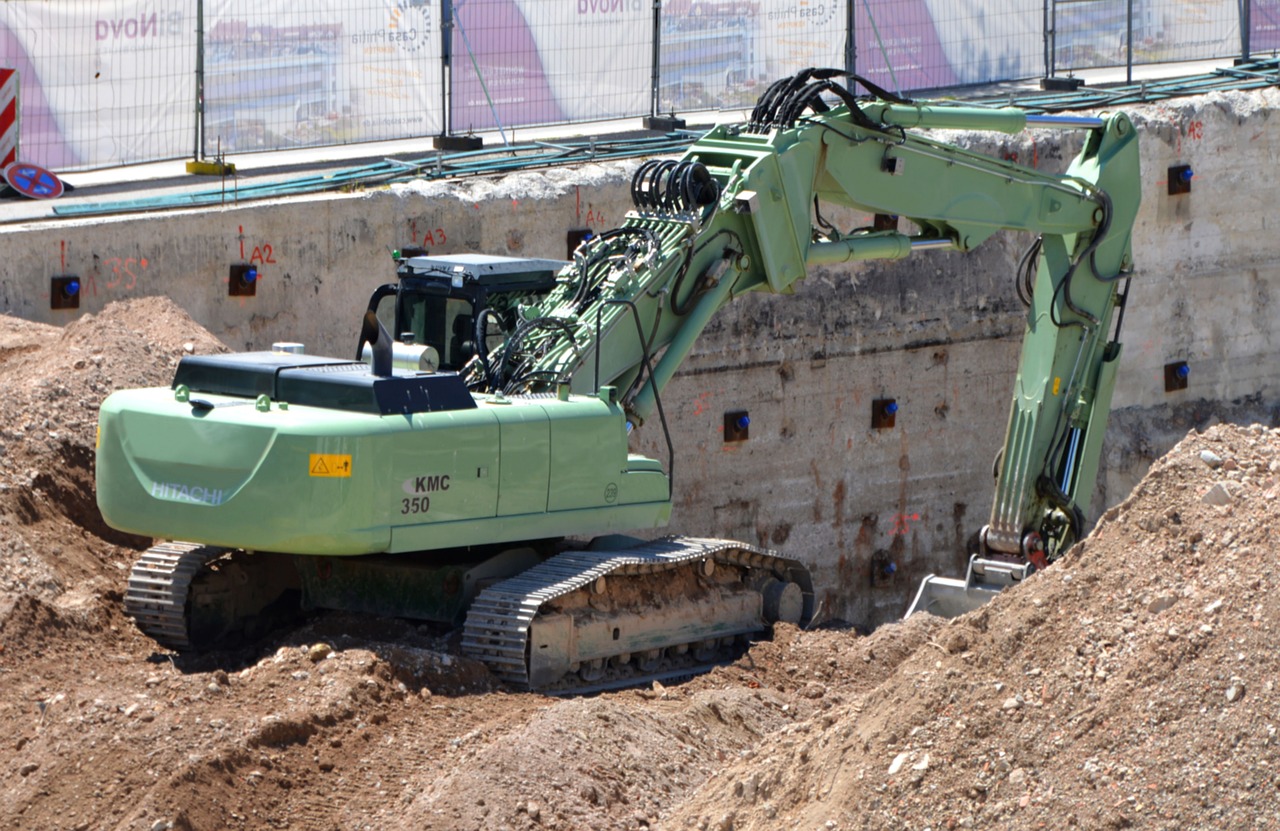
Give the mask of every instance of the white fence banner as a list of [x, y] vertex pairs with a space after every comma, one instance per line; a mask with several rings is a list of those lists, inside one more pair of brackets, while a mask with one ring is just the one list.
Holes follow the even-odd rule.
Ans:
[[205, 153], [337, 144], [439, 134], [442, 130], [441, 69], [441, 35], [438, 0], [388, 0], [381, 2], [266, 0], [211, 0], [205, 3]]
[[1038, 77], [1043, 72], [1261, 54], [1280, 48], [1280, 0], [660, 0], [659, 87], [653, 90], [655, 0], [229, 0], [203, 0], [204, 21], [189, 0], [5, 0], [0, 3], [0, 69], [16, 70], [21, 90], [14, 107], [0, 106], [0, 127], [18, 122], [20, 159], [54, 170], [98, 168], [163, 159], [454, 134], [475, 130], [622, 118], [648, 114], [656, 100], [658, 114], [749, 108], [769, 83], [807, 67], [848, 68], [888, 90], [909, 94], [945, 87]]
[[1247, 0], [1250, 4], [1250, 49], [1257, 52], [1280, 49], [1280, 0]]
[[846, 37], [845, 3], [840, 0], [762, 0], [756, 20], [758, 52], [757, 59], [765, 77], [772, 81], [808, 67], [844, 67]]
[[663, 113], [718, 108], [749, 109], [772, 82], [808, 67], [845, 67], [846, 9], [845, 0], [666, 0], [662, 9], [659, 108]]
[[58, 3], [10, 0], [0, 5], [0, 65], [18, 69], [21, 76], [21, 159], [49, 168], [64, 169], [103, 167], [180, 156], [194, 149], [196, 27], [193, 4], [179, 0], [63, 0]]
[[652, 3], [642, 0], [455, 0], [455, 25], [452, 42], [453, 88], [452, 126], [455, 132], [532, 124], [609, 119], [648, 113], [651, 70]]
[[1123, 66], [1128, 62], [1129, 36], [1132, 31], [1132, 59], [1135, 64], [1198, 60], [1239, 53], [1241, 47], [1239, 7], [1237, 0], [1083, 0], [1052, 0], [1054, 20], [1054, 71], [1106, 66]]

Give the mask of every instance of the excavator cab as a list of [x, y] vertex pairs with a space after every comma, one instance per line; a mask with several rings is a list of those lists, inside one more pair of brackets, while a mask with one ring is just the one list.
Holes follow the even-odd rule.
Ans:
[[475, 359], [497, 353], [520, 321], [520, 306], [535, 305], [556, 286], [556, 275], [566, 263], [555, 259], [521, 258], [475, 254], [429, 256], [425, 255], [398, 258], [397, 283], [376, 288], [369, 306], [395, 335], [397, 360], [404, 354], [423, 355], [421, 369], [459, 372]]

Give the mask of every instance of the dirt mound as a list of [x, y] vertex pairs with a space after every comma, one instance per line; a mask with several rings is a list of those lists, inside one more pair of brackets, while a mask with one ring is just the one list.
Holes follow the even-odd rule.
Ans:
[[166, 297], [111, 303], [100, 314], [86, 316], [62, 328], [0, 316], [0, 383], [6, 393], [0, 397], [0, 556], [0, 590], [32, 592], [51, 598], [80, 581], [96, 577], [117, 581], [123, 562], [112, 549], [113, 544], [139, 543], [104, 526], [97, 511], [93, 487], [93, 459], [98, 404], [115, 388], [167, 385], [182, 354], [224, 352], [226, 348]]
[[460, 656], [456, 632], [356, 615], [319, 615], [250, 648], [183, 657], [160, 650], [121, 615], [120, 593], [137, 541], [105, 529], [94, 505], [92, 464], [97, 404], [115, 387], [167, 384], [181, 354], [224, 350], [170, 302], [152, 299], [114, 305], [63, 329], [0, 318], [0, 595], [0, 736], [0, 824], [10, 827], [137, 830], [222, 828], [609, 829], [1151, 828], [1160, 829], [1273, 827], [1280, 810], [1274, 715], [1280, 708], [1273, 631], [1280, 602], [1271, 540], [1280, 534], [1280, 431], [1223, 425], [1189, 436], [1063, 561], [956, 622], [920, 616], [861, 637], [850, 628], [780, 629], [734, 664], [683, 683], [567, 701], [506, 691], [483, 667]]
[[[1280, 781], [1274, 766], [1280, 659], [1273, 646], [1280, 576], [1270, 541], [1279, 536], [1280, 431], [1219, 425], [1202, 436], [1192, 434], [1156, 465], [1130, 498], [1107, 514], [1092, 535], [1059, 563], [975, 613], [950, 622], [880, 685], [840, 709], [831, 724], [809, 723], [791, 748], [776, 742], [756, 758], [735, 763], [710, 781], [663, 826], [731, 829], [818, 828], [1268, 828], [1280, 814]], [[908, 624], [881, 629], [876, 635], [890, 639]]]
[[754, 758], [760, 746], [788, 735], [808, 719], [824, 719], [850, 692], [875, 686], [910, 649], [899, 649], [901, 644], [921, 645], [942, 622], [922, 617], [903, 628], [892, 642], [878, 636], [862, 639], [846, 628], [807, 632], [781, 625], [773, 641], [756, 644], [744, 659], [683, 684], [547, 704], [531, 720], [506, 733], [460, 737], [452, 748], [452, 762], [446, 775], [429, 783], [403, 814], [400, 828], [495, 828], [642, 829], [658, 824], [662, 816], [731, 760]]

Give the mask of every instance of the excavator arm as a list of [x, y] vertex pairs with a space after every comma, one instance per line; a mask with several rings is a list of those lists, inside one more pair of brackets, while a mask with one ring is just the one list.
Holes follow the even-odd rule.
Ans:
[[[1044, 565], [1080, 537], [1094, 483], [1119, 352], [1117, 311], [1124, 303], [1118, 289], [1131, 272], [1131, 230], [1140, 200], [1137, 133], [1125, 114], [1085, 117], [1031, 116], [1020, 110], [915, 104], [864, 84], [879, 96], [859, 99], [834, 81], [842, 72], [817, 69], [780, 81], [764, 95], [746, 125], [719, 126], [701, 139], [680, 160], [650, 161], [631, 180], [635, 209], [621, 227], [583, 243], [545, 301], [523, 310], [521, 322], [499, 353], [487, 356], [477, 386], [490, 391], [532, 392], [567, 384], [573, 392], [592, 392], [604, 385], [616, 386], [632, 426], [648, 419], [666, 386], [717, 309], [748, 291], [789, 294], [810, 268], [870, 259], [901, 259], [939, 250], [970, 251], [1001, 229], [1038, 234], [1019, 271], [1019, 292], [1028, 305], [1027, 324], [1003, 450], [999, 458], [991, 520], [980, 536], [987, 555], [977, 565], [1001, 584], [1021, 577], [1028, 563]], [[1064, 174], [1047, 173], [929, 138], [920, 129], [941, 128], [1017, 133], [1030, 126], [1085, 130], [1084, 146]], [[915, 230], [836, 229], [823, 218], [824, 205], [908, 220]]]

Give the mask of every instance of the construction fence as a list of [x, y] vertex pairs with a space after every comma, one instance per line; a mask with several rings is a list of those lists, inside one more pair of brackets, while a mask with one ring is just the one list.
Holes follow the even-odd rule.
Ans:
[[56, 170], [90, 169], [165, 159], [500, 130], [505, 138], [516, 127], [746, 107], [773, 80], [805, 67], [841, 67], [888, 89], [903, 92], [1059, 75], [1086, 68], [1238, 57], [1280, 48], [1280, 0], [609, 0], [176, 0], [8, 0], [0, 4], [0, 68], [15, 69], [19, 158]]

